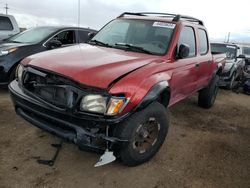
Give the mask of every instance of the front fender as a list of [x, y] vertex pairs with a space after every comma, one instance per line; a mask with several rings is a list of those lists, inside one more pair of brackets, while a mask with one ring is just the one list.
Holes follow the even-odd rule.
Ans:
[[[169, 82], [167, 81], [162, 81], [157, 83], [150, 89], [150, 90], [142, 100], [138, 106], [137, 105], [136, 109], [139, 110], [143, 109], [151, 103], [155, 101], [160, 100], [159, 102], [163, 102], [163, 105], [167, 106], [169, 102], [170, 92], [169, 86]], [[163, 99], [158, 98], [161, 97], [163, 93], [167, 95], [164, 95], [162, 96], [167, 98]]]
[[[125, 78], [117, 83], [110, 89], [109, 93], [113, 95], [124, 94], [127, 98], [131, 99], [127, 105], [124, 109], [122, 113], [123, 114], [127, 113], [136, 108], [140, 106], [140, 108], [146, 105], [151, 101], [156, 98], [157, 94], [164, 90], [164, 88], [169, 87], [169, 80], [171, 79], [172, 73], [170, 72], [160, 72], [162, 73], [157, 73], [152, 75], [148, 77], [146, 76], [146, 72], [144, 75], [142, 74], [130, 76], [126, 78]], [[143, 76], [143, 79], [139, 78]]]

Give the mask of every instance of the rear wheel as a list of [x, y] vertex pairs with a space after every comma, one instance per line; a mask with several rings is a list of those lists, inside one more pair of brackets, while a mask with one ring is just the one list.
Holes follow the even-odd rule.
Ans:
[[158, 102], [154, 102], [145, 109], [132, 115], [132, 116], [117, 127], [118, 131], [116, 136], [122, 139], [130, 141], [124, 145], [121, 149], [119, 153], [122, 161], [125, 165], [131, 166], [135, 166], [143, 163], [151, 159], [157, 152], [160, 148], [164, 141], [168, 131], [169, 122], [165, 107]]
[[212, 79], [209, 85], [205, 88], [200, 91], [199, 90], [198, 103], [199, 106], [204, 108], [208, 108], [212, 107], [214, 103], [218, 92], [219, 86], [219, 76], [217, 75], [215, 75]]

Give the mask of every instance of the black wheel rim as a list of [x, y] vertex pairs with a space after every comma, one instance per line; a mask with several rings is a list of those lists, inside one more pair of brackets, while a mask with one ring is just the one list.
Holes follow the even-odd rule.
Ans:
[[154, 117], [151, 117], [145, 122], [139, 125], [135, 133], [135, 135], [133, 143], [133, 149], [140, 153], [141, 154], [146, 152], [156, 144], [158, 137], [160, 129], [160, 125]]

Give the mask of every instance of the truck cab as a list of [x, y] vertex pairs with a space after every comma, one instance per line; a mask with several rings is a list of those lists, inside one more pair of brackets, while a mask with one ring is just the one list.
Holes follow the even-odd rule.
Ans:
[[10, 37], [13, 35], [14, 35], [20, 32], [20, 30], [16, 21], [15, 17], [11, 15], [8, 15], [0, 14], [0, 41]]

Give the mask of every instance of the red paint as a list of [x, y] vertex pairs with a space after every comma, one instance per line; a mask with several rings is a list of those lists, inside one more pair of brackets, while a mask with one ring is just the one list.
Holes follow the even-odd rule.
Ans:
[[[171, 93], [170, 106], [199, 90], [208, 84], [213, 74], [217, 67], [218, 62], [224, 63], [224, 55], [217, 55], [213, 57], [209, 49], [207, 55], [201, 56], [198, 50], [198, 44], [197, 27], [205, 29], [203, 26], [182, 21], [180, 21], [176, 24], [176, 28], [167, 54], [163, 56], [155, 56], [142, 53], [129, 52], [122, 50], [103, 47], [93, 46], [86, 44], [46, 52], [31, 56], [21, 63], [48, 70], [68, 77], [77, 82], [87, 85], [107, 89], [112, 94], [123, 94], [131, 100], [123, 111], [124, 114], [137, 106], [143, 98], [149, 91], [152, 86], [161, 81], [168, 81]], [[194, 28], [196, 33], [197, 51], [197, 57], [175, 60], [175, 51], [181, 30], [184, 25], [188, 25]], [[130, 73], [110, 87], [109, 84], [126, 73]], [[164, 18], [147, 17], [147, 19], [162, 20], [167, 20]], [[194, 65], [200, 64], [199, 69]]]

